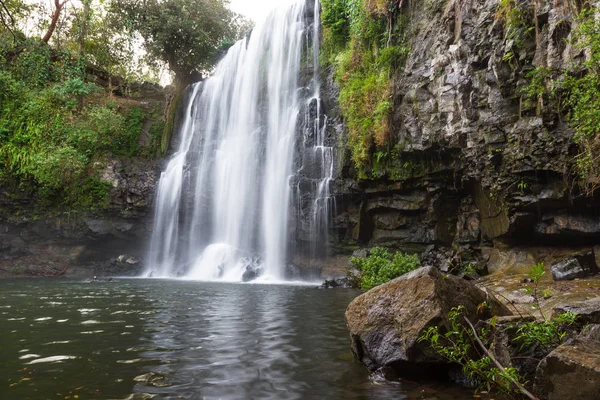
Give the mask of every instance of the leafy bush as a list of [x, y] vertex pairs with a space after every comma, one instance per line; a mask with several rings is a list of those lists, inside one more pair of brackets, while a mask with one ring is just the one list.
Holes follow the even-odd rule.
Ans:
[[420, 267], [420, 261], [418, 255], [410, 255], [399, 252], [394, 254], [390, 253], [388, 249], [376, 247], [372, 249], [366, 258], [353, 257], [349, 260], [360, 273], [358, 280], [360, 288], [364, 290], [368, 290], [374, 287], [382, 284]]
[[[0, 48], [0, 54], [10, 54], [10, 63], [5, 56], [0, 56], [0, 178], [2, 183], [26, 192], [42, 208], [94, 209], [106, 207], [110, 188], [99, 179], [100, 160], [111, 154], [131, 157], [144, 155], [155, 156], [155, 151], [142, 152], [138, 144], [140, 134], [146, 118], [144, 111], [139, 108], [120, 109], [115, 103], [108, 101], [102, 88], [85, 80], [85, 70], [83, 61], [64, 52], [56, 52], [38, 41], [26, 41], [22, 48]], [[161, 143], [153, 143], [157, 149]]]
[[537, 345], [542, 346], [547, 352], [561, 344], [566, 336], [568, 328], [574, 324], [577, 318], [577, 314], [569, 311], [561, 314], [550, 320], [539, 322], [538, 321], [522, 323], [517, 330], [516, 340], [521, 343], [521, 349], [527, 348], [531, 348]]

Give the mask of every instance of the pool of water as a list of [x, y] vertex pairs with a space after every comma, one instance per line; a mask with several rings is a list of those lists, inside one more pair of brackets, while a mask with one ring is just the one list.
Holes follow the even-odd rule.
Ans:
[[407, 382], [394, 383], [373, 379], [362, 365], [352, 358], [343, 313], [351, 300], [360, 293], [352, 290], [323, 290], [307, 286], [263, 285], [245, 285], [159, 280], [120, 280], [98, 283], [50, 279], [46, 280], [0, 280], [0, 399], [295, 399], [465, 399], [465, 392], [446, 386]]

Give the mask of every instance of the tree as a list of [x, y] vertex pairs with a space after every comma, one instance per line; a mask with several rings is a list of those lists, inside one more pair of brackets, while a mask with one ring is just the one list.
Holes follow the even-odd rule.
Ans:
[[33, 7], [32, 5], [23, 0], [0, 0], [0, 33], [5, 30], [10, 33], [14, 41], [20, 40], [24, 37], [18, 29], [19, 21], [23, 20], [28, 17]]
[[5, 28], [6, 29], [15, 37], [15, 35], [13, 29], [15, 24], [15, 20], [12, 14], [7, 5], [3, 0], [0, 0], [0, 21]]
[[144, 40], [144, 46], [150, 58], [165, 62], [174, 73], [178, 83], [185, 85], [193, 81], [200, 71], [209, 71], [217, 60], [224, 43], [231, 43], [238, 38], [241, 21], [237, 15], [228, 9], [226, 0], [147, 0], [142, 2], [135, 0], [113, 0], [112, 11], [119, 17], [115, 18], [122, 24], [124, 19], [128, 29], [139, 32]]

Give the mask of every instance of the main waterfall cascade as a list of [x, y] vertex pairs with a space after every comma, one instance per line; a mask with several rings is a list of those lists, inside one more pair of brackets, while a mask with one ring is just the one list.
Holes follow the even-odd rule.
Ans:
[[[315, 0], [314, 9], [309, 9], [308, 0], [296, 0], [290, 6], [277, 8], [244, 39], [234, 45], [219, 64], [210, 78], [193, 86], [179, 133], [179, 146], [161, 176], [157, 193], [154, 228], [151, 242], [147, 275], [158, 277], [184, 276], [191, 279], [237, 281], [257, 278], [276, 281], [285, 279], [288, 243], [291, 238], [290, 220], [307, 221], [314, 242], [320, 241], [327, 228], [328, 211], [332, 202], [329, 189], [333, 174], [333, 148], [325, 145], [326, 118], [321, 111], [320, 87], [318, 74], [319, 56], [319, 3]], [[302, 78], [309, 67], [313, 70], [312, 78]], [[312, 10], [313, 24], [307, 16]]]

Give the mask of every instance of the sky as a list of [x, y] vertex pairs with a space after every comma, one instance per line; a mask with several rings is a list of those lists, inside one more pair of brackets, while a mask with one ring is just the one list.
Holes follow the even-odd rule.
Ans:
[[232, 10], [239, 13], [244, 15], [250, 19], [254, 20], [255, 22], [259, 22], [261, 20], [274, 8], [279, 4], [283, 2], [282, 0], [231, 0], [230, 6]]

